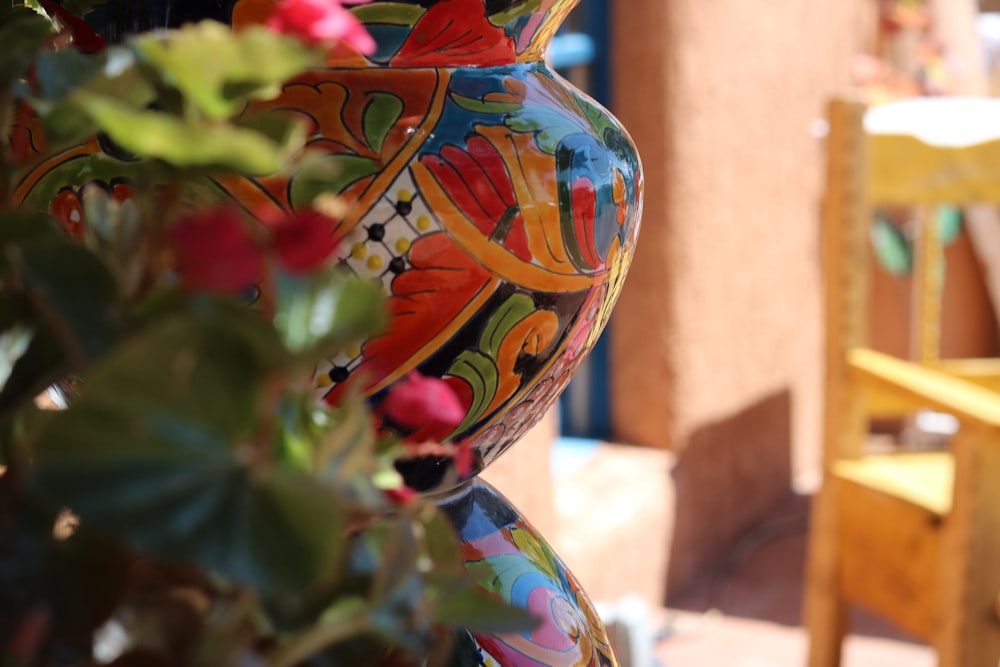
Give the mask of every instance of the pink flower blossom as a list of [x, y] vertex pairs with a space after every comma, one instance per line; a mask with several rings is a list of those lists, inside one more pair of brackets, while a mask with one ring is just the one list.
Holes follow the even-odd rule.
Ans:
[[294, 212], [278, 219], [266, 219], [262, 220], [270, 226], [272, 234], [272, 248], [282, 268], [293, 274], [307, 273], [317, 269], [328, 260], [338, 247], [338, 240], [334, 233], [334, 221], [322, 213], [312, 210], [303, 210]]
[[231, 207], [221, 206], [190, 214], [178, 220], [169, 230], [167, 240], [175, 255], [182, 285], [189, 289], [212, 291], [238, 295], [262, 278], [264, 266], [263, 253], [251, 237], [238, 211]]
[[387, 489], [383, 491], [384, 496], [391, 502], [397, 505], [406, 505], [416, 500], [419, 494], [411, 488], [404, 484], [394, 489]]
[[465, 417], [465, 409], [452, 389], [444, 380], [425, 376], [415, 371], [408, 374], [390, 390], [381, 407], [387, 417], [402, 428], [414, 430], [425, 430], [429, 425], [433, 425], [435, 431], [443, 430], [449, 432], [459, 425]]
[[452, 458], [456, 471], [460, 477], [464, 479], [471, 475], [473, 466], [474, 454], [469, 441], [465, 440], [454, 446]]
[[[339, 0], [280, 0], [267, 22], [267, 27], [276, 32], [292, 35], [311, 45], [326, 41], [347, 43], [365, 55], [375, 53], [376, 43], [361, 22], [348, 10], [344, 8]], [[352, 0], [344, 4], [361, 4], [369, 0]]]

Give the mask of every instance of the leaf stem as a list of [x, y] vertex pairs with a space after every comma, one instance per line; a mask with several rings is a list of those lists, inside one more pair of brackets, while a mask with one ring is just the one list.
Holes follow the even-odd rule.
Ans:
[[344, 619], [319, 625], [297, 635], [289, 642], [273, 652], [269, 657], [269, 663], [271, 667], [293, 667], [314, 654], [322, 650], [351, 637], [362, 633], [370, 628], [370, 620], [367, 613], [361, 613]]

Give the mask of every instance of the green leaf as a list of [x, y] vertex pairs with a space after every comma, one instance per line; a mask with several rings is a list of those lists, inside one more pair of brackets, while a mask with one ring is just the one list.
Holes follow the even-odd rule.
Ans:
[[460, 544], [459, 538], [452, 523], [443, 512], [435, 507], [431, 515], [425, 522], [423, 527], [425, 538], [427, 555], [434, 564], [434, 571], [439, 573], [460, 574], [465, 574], [465, 559]]
[[0, 87], [5, 88], [24, 75], [53, 29], [49, 21], [31, 9], [20, 7], [7, 8], [0, 26]]
[[372, 94], [363, 116], [363, 129], [366, 140], [376, 154], [381, 151], [384, 140], [390, 130], [402, 114], [404, 107], [403, 101], [395, 95], [383, 92], [376, 92]]
[[261, 379], [269, 369], [242, 333], [218, 318], [177, 316], [125, 345], [88, 377], [86, 390], [67, 410], [51, 415], [36, 438], [34, 488], [43, 496], [71, 508], [89, 528], [111, 534], [143, 553], [213, 569], [230, 579], [260, 587], [266, 593], [291, 593], [330, 573], [343, 555], [344, 507], [331, 490], [301, 474], [283, 470], [255, 457], [249, 438], [254, 433], [259, 409]]
[[206, 20], [177, 30], [145, 34], [133, 40], [132, 47], [143, 62], [155, 68], [166, 84], [179, 90], [205, 114], [216, 120], [228, 118], [240, 110], [249, 97], [275, 97], [280, 91], [280, 84], [322, 61], [320, 52], [309, 48], [297, 40], [277, 34], [262, 26], [253, 26], [236, 33], [221, 23]]
[[46, 241], [29, 244], [20, 248], [15, 260], [29, 295], [70, 356], [88, 360], [96, 360], [107, 352], [117, 335], [113, 309], [118, 299], [118, 286], [102, 262], [86, 248], [69, 242]]
[[385, 323], [385, 316], [382, 295], [379, 286], [369, 281], [346, 277], [333, 266], [304, 278], [283, 274], [279, 276], [275, 324], [289, 350], [298, 354], [304, 362], [311, 365], [336, 355], [346, 346], [375, 332]]
[[873, 246], [876, 260], [883, 269], [892, 275], [899, 276], [908, 274], [912, 267], [912, 248], [900, 229], [882, 217], [876, 217], [871, 230]]
[[65, 235], [58, 223], [52, 218], [46, 214], [23, 210], [17, 210], [4, 213], [0, 219], [0, 281], [10, 271], [11, 266], [7, 256], [11, 246], [28, 242], [47, 239], [54, 240], [65, 239]]
[[5, 382], [0, 387], [0, 422], [7, 418], [13, 409], [28, 404], [44, 389], [61, 378], [65, 374], [68, 360], [62, 345], [49, 326], [45, 322], [37, 320], [37, 315], [23, 300], [14, 298], [0, 298], [0, 308], [7, 314], [17, 312], [16, 319], [31, 327], [33, 332], [32, 337], [26, 350], [15, 362]]
[[162, 112], [139, 110], [117, 100], [97, 95], [87, 94], [79, 96], [78, 105], [110, 137], [125, 150], [140, 157], [161, 159], [177, 167], [195, 167], [228, 169], [251, 175], [269, 175], [279, 171], [285, 161], [281, 145], [257, 131], [235, 127], [228, 124], [195, 119], [187, 120]]
[[435, 621], [475, 633], [505, 633], [528, 632], [538, 627], [540, 621], [525, 610], [506, 604], [477, 587], [472, 587], [448, 596], [438, 604], [434, 617]]
[[315, 469], [320, 477], [326, 480], [338, 480], [342, 484], [353, 479], [363, 480], [371, 491], [376, 492], [370, 481], [376, 467], [375, 450], [376, 435], [369, 410], [359, 393], [349, 391], [335, 411], [326, 410], [328, 425], [316, 440]]
[[479, 585], [488, 592], [502, 599], [512, 599], [512, 586], [522, 575], [526, 576], [537, 572], [529, 559], [521, 554], [501, 554], [482, 560], [466, 563], [467, 570]]
[[357, 596], [346, 596], [339, 599], [324, 611], [319, 619], [320, 623], [326, 624], [339, 623], [366, 613], [368, 608], [368, 602], [365, 598]]
[[33, 337], [33, 330], [23, 324], [18, 323], [7, 329], [0, 331], [0, 391], [5, 386], [12, 373], [15, 365], [26, 353]]
[[[51, 142], [62, 143], [82, 141], [84, 137], [94, 134], [98, 128], [88, 114], [82, 113], [78, 102], [80, 96], [93, 95], [105, 97], [138, 108], [143, 108], [155, 100], [157, 94], [151, 83], [144, 79], [132, 53], [121, 46], [109, 49], [98, 56], [83, 56], [74, 51], [57, 51], [45, 55], [51, 59], [49, 66], [52, 72], [49, 95], [32, 99], [32, 105], [38, 113], [45, 129], [46, 136]], [[61, 69], [65, 66], [71, 71], [69, 76]]]
[[271, 111], [259, 113], [246, 114], [235, 121], [235, 126], [255, 131], [272, 140], [284, 151], [288, 153], [299, 150], [304, 143], [306, 135], [305, 125], [296, 117], [276, 112]]
[[470, 632], [460, 630], [456, 632], [455, 645], [447, 667], [465, 667], [478, 664], [480, 657], [478, 647]]
[[310, 207], [318, 196], [324, 194], [339, 194], [349, 186], [358, 181], [379, 172], [381, 166], [371, 158], [353, 155], [323, 155], [321, 156], [310, 156], [305, 169], [292, 177], [290, 184], [290, 200], [294, 207]]

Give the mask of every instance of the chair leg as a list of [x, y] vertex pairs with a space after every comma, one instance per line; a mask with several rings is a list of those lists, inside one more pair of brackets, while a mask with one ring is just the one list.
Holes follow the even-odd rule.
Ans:
[[839, 590], [837, 567], [837, 527], [836, 486], [833, 480], [827, 479], [823, 487], [814, 498], [811, 515], [809, 558], [806, 583], [805, 608], [805, 624], [809, 638], [808, 667], [840, 667], [843, 640], [847, 631], [847, 606]]
[[1000, 484], [1000, 444], [996, 439], [996, 433], [984, 428], [965, 427], [958, 433], [952, 443], [956, 464], [953, 508], [944, 525], [941, 583], [942, 598], [941, 631], [936, 642], [940, 667], [997, 667], [1000, 662], [1000, 619], [997, 614], [997, 601], [1000, 594]]

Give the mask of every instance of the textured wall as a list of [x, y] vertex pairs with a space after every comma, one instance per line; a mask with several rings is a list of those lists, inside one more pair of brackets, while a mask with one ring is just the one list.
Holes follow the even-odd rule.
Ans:
[[829, 95], [847, 90], [853, 56], [868, 43], [876, 4], [870, 0], [772, 0], [766, 4], [718, 0], [619, 0], [613, 3], [615, 113], [631, 131], [643, 157], [647, 180], [646, 209], [636, 257], [612, 324], [612, 410], [616, 440], [672, 449], [680, 454], [675, 472], [678, 513], [692, 507], [690, 521], [677, 517], [670, 580], [681, 582], [786, 492], [792, 473], [814, 468], [818, 446], [821, 375], [821, 323], [818, 209], [822, 144], [811, 131]]

